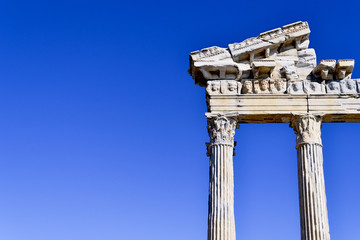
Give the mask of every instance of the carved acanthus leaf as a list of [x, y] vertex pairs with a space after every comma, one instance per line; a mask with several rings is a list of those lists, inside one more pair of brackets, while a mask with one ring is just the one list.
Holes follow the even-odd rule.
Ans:
[[216, 115], [218, 116], [209, 117], [208, 120], [208, 131], [210, 138], [210, 144], [227, 144], [233, 146], [234, 144], [234, 140], [235, 130], [237, 127], [237, 121], [235, 117], [229, 117], [222, 115]]
[[322, 144], [321, 137], [321, 116], [317, 115], [316, 116], [311, 114], [305, 114], [301, 115], [294, 115], [289, 126], [293, 128], [296, 135], [297, 147], [303, 144], [317, 144], [321, 145]]

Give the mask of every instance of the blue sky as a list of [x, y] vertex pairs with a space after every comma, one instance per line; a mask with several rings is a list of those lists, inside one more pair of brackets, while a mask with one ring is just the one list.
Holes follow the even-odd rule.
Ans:
[[[318, 60], [355, 58], [354, 77], [360, 77], [360, 64], [358, 2], [354, 1], [175, 1], [38, 1], [13, 1], [0, 1], [0, 240], [193, 240], [206, 239], [207, 224], [208, 168], [205, 145], [208, 140], [205, 115], [205, 89], [195, 85], [188, 73], [188, 54], [192, 51], [215, 45], [223, 47], [274, 28], [300, 20], [308, 21], [311, 29], [310, 46], [316, 49]], [[280, 240], [300, 240], [295, 135], [287, 124], [242, 124], [236, 134], [237, 145], [234, 160], [235, 188], [235, 215], [237, 238], [247, 240], [273, 239]], [[359, 229], [360, 169], [358, 145], [360, 123], [337, 124], [323, 124], [324, 165], [331, 238], [336, 239], [359, 240]]]

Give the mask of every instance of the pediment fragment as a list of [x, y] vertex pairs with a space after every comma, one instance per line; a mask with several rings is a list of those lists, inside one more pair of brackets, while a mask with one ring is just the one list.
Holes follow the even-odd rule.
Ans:
[[201, 86], [207, 86], [207, 95], [275, 94], [308, 95], [341, 94], [360, 94], [360, 81], [351, 79], [354, 63], [353, 59], [331, 60], [322, 60], [317, 65], [315, 49], [308, 48], [310, 30], [307, 22], [301, 21], [261, 33], [256, 37], [252, 37], [240, 42], [229, 44], [227, 49], [215, 46], [190, 53], [190, 67], [189, 71], [196, 83]]

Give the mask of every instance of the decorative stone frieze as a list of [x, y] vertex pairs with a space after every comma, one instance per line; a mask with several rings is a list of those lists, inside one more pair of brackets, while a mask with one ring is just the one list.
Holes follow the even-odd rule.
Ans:
[[287, 81], [283, 79], [274, 79], [276, 80], [271, 79], [270, 82], [270, 93], [277, 94], [284, 94], [286, 92], [287, 86]]
[[351, 79], [344, 79], [339, 81], [340, 85], [341, 93], [348, 94], [356, 94], [358, 93], [357, 89], [357, 85], [355, 80]]
[[208, 81], [206, 91], [209, 96], [222, 95], [232, 95], [255, 94], [275, 94], [304, 95], [322, 95], [327, 94], [350, 95], [356, 95], [360, 97], [360, 79], [352, 79], [334, 80], [323, 82], [325, 81], [311, 81], [307, 80], [301, 81], [287, 81], [284, 79], [274, 79], [266, 78], [258, 80], [250, 79], [244, 79], [240, 81], [230, 80], [218, 80]]
[[299, 95], [299, 94], [303, 95], [305, 94], [304, 90], [304, 86], [303, 81], [291, 81], [290, 83], [289, 81], [288, 93], [292, 95]]
[[333, 81], [328, 81], [326, 84], [326, 92], [330, 94], [340, 94], [341, 92], [340, 88], [340, 84], [338, 80], [331, 80]]
[[315, 95], [320, 94], [326, 94], [326, 92], [325, 83], [323, 82], [308, 81], [304, 81], [303, 83], [304, 85], [304, 92], [307, 94]]
[[232, 80], [220, 80], [208, 81], [207, 84], [206, 91], [209, 96], [222, 95], [232, 95], [251, 94], [255, 93], [256, 94], [284, 94], [287, 89], [286, 81], [282, 79], [275, 79], [247, 80], [245, 79], [240, 82]]
[[260, 80], [255, 80], [254, 83], [254, 93], [261, 94], [269, 94], [270, 92], [270, 79], [264, 79]]
[[360, 92], [360, 79], [354, 79], [356, 83], [358, 91]]
[[242, 87], [242, 83], [237, 81], [230, 80], [222, 81], [214, 80], [216, 81], [208, 81], [207, 84], [206, 91], [208, 95], [239, 95], [241, 92]]
[[242, 84], [242, 88], [241, 93], [244, 94], [253, 94], [254, 92], [254, 88], [253, 81], [251, 80], [243, 80]]

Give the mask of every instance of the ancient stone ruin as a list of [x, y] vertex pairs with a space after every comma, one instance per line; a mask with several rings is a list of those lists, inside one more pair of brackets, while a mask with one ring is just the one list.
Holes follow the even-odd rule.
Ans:
[[351, 79], [355, 61], [349, 59], [333, 60], [322, 60], [317, 64], [315, 49], [308, 48], [310, 30], [307, 22], [297, 22], [261, 34], [238, 43], [229, 44], [227, 48], [211, 47], [190, 53], [190, 72], [196, 84], [206, 88], [208, 129], [210, 140], [207, 147], [210, 158], [210, 175], [208, 229], [208, 240], [235, 240], [233, 160], [235, 130], [239, 123], [289, 123], [295, 132], [298, 163], [299, 195], [301, 231], [301, 240], [330, 240], [324, 180], [321, 129], [322, 122], [360, 122], [360, 79]]

